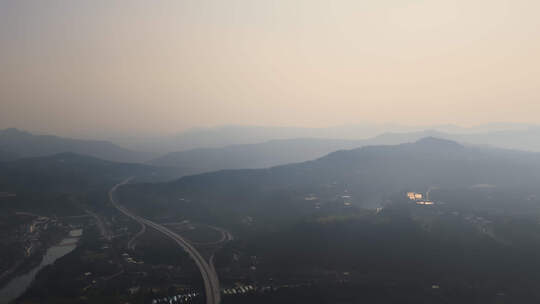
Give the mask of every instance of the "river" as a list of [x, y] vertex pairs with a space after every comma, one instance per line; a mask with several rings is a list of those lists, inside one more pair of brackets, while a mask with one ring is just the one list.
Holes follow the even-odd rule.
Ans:
[[58, 259], [64, 256], [75, 249], [77, 247], [77, 243], [83, 231], [82, 229], [78, 229], [70, 231], [69, 236], [65, 238], [57, 245], [50, 247], [46, 252], [39, 265], [35, 267], [28, 272], [15, 277], [6, 285], [0, 290], [0, 304], [6, 304], [14, 300], [25, 292], [26, 290], [31, 284], [39, 271], [46, 266], [52, 264]]

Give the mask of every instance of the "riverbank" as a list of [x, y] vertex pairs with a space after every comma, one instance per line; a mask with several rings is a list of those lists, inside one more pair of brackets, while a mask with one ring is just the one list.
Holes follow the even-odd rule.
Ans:
[[22, 295], [31, 284], [40, 270], [53, 263], [58, 259], [73, 251], [76, 247], [83, 230], [81, 229], [73, 229], [62, 238], [57, 239], [54, 245], [47, 247], [43, 246], [44, 253], [40, 255], [39, 259], [37, 254], [21, 267], [11, 276], [11, 280], [0, 289], [0, 304], [5, 304], [9, 303]]
[[16, 261], [13, 267], [3, 273], [0, 277], [0, 289], [7, 285], [14, 277], [21, 275], [29, 271], [39, 265], [45, 254], [48, 248], [57, 244], [69, 234], [69, 228], [64, 228], [54, 227], [56, 228], [49, 229], [39, 240], [33, 250], [33, 254], [27, 257], [22, 256], [20, 260]]

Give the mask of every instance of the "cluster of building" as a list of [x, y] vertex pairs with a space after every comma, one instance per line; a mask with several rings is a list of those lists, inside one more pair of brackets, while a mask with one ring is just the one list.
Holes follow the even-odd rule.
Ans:
[[144, 262], [142, 261], [136, 261], [134, 258], [130, 257], [128, 253], [123, 253], [122, 256], [126, 262], [134, 264], [144, 264]]
[[186, 294], [182, 294], [174, 296], [161, 298], [159, 299], [153, 299], [152, 304], [166, 303], [170, 304], [171, 303], [188, 303], [192, 302], [192, 300], [199, 296], [199, 293], [190, 293]]
[[411, 192], [407, 192], [407, 197], [411, 200], [419, 200], [423, 199], [423, 194], [421, 193]]
[[[222, 295], [233, 296], [242, 295], [252, 293], [263, 293], [272, 292], [284, 288], [296, 288], [300, 287], [311, 286], [311, 283], [294, 284], [290, 284], [274, 286], [265, 286], [243, 285], [241, 283], [237, 283], [236, 282], [237, 286], [230, 288], [225, 288], [221, 289]], [[169, 304], [178, 303], [191, 303], [199, 297], [201, 293], [195, 292], [191, 292], [193, 293], [182, 294], [160, 298], [152, 300], [151, 304], [156, 304], [165, 303]], [[344, 273], [344, 275], [349, 275], [349, 273]]]
[[[49, 223], [50, 219], [47, 217], [41, 216], [39, 216], [27, 225], [27, 230], [29, 233], [33, 233], [41, 229], [43, 230], [47, 230], [48, 228]], [[53, 223], [57, 222], [54, 219]]]
[[251, 285], [247, 285], [245, 286], [241, 286], [228, 289], [224, 289], [222, 290], [223, 294], [227, 295], [240, 294], [244, 294], [248, 292], [256, 290], [255, 289], [255, 287]]
[[407, 192], [407, 196], [409, 199], [409, 200], [413, 201], [418, 205], [434, 205], [434, 202], [429, 200], [430, 199], [424, 199], [424, 195], [422, 193], [412, 192]]
[[24, 230], [23, 234], [22, 239], [24, 243], [24, 251], [25, 257], [29, 257], [34, 251], [40, 241], [41, 232], [45, 231], [49, 228], [49, 224], [56, 224], [57, 222], [54, 218], [52, 221], [47, 217], [39, 216], [34, 219], [29, 223], [24, 226]]
[[318, 197], [313, 194], [311, 194], [309, 195], [303, 198], [305, 199], [303, 200], [310, 201], [318, 200]]

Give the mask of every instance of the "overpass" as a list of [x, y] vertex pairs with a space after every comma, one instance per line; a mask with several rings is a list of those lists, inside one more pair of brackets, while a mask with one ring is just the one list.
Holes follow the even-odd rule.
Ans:
[[179, 235], [171, 230], [161, 225], [139, 216], [133, 213], [119, 204], [115, 197], [115, 192], [119, 187], [128, 183], [133, 178], [129, 178], [114, 186], [109, 192], [109, 198], [113, 206], [122, 213], [142, 225], [146, 225], [153, 228], [169, 237], [185, 250], [195, 262], [201, 273], [204, 283], [206, 299], [206, 304], [219, 304], [221, 299], [219, 279], [213, 265], [209, 264], [194, 247]]

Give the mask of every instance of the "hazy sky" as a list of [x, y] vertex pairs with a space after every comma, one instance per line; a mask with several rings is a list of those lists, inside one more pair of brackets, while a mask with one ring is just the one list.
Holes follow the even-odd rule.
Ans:
[[112, 130], [119, 132], [173, 132], [196, 126], [231, 124], [309, 126], [316, 127], [364, 122], [392, 122], [410, 124], [454, 123], [468, 125], [493, 121], [540, 122], [540, 1], [461, 0], [445, 1], [384, 0], [370, 1], [350, 0], [306, 1], [278, 0], [110, 1], [0, 0], [0, 128], [13, 126], [35, 131], [69, 134], [99, 134]]

